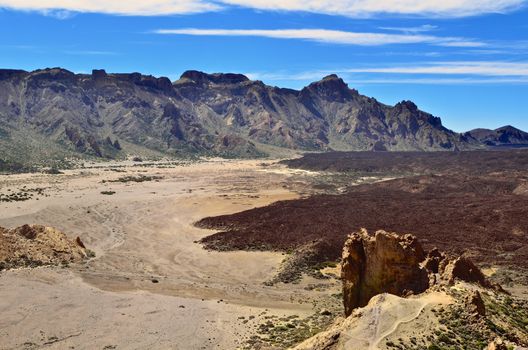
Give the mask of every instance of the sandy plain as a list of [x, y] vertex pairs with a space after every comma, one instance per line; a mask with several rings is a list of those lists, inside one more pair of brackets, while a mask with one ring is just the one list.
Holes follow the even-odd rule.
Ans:
[[[0, 203], [0, 226], [12, 227], [28, 223], [36, 223], [56, 227], [72, 238], [79, 236], [97, 256], [85, 264], [73, 265], [68, 268], [52, 267], [13, 270], [0, 273], [0, 349], [235, 349], [247, 346], [246, 342], [256, 331], [258, 324], [271, 315], [307, 317], [318, 311], [317, 304], [339, 290], [339, 283], [334, 279], [316, 281], [306, 278], [298, 284], [268, 286], [263, 283], [273, 277], [286, 255], [275, 252], [216, 252], [204, 250], [197, 241], [213, 232], [194, 227], [193, 223], [206, 216], [232, 213], [282, 200], [297, 198], [308, 191], [309, 184], [301, 179], [314, 175], [291, 170], [271, 162], [210, 159], [202, 162], [174, 164], [155, 163], [145, 164], [128, 162], [85, 165], [83, 169], [69, 170], [60, 175], [32, 174], [0, 176], [0, 193], [12, 193], [21, 189], [43, 188], [42, 194], [23, 202]], [[126, 176], [155, 178], [142, 182], [118, 181]], [[305, 288], [314, 283], [324, 286], [320, 288]]]

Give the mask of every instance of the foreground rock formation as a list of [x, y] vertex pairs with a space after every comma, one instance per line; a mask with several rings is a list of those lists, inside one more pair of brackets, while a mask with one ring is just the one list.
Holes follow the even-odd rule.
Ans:
[[490, 288], [501, 290], [500, 286], [494, 285], [483, 274], [470, 260], [464, 257], [449, 259], [445, 254], [434, 249], [426, 255], [422, 246], [415, 237], [409, 234], [401, 235], [386, 232], [381, 230], [376, 232], [374, 236], [370, 236], [365, 228], [349, 236], [344, 246], [341, 265], [342, 269], [341, 275], [343, 282], [343, 296], [346, 316], [350, 315], [355, 308], [365, 306], [373, 296], [383, 293], [388, 293], [400, 296], [422, 293], [432, 286], [438, 284], [452, 285], [457, 280], [475, 283], [485, 288]]
[[415, 237], [408, 235], [399, 236], [393, 233], [378, 231], [373, 238], [366, 230], [362, 230], [350, 236], [346, 242], [343, 250], [342, 265], [343, 293], [346, 316], [350, 315], [355, 307], [365, 306], [373, 296], [385, 292], [398, 295], [414, 294], [424, 292], [429, 286], [428, 272], [420, 264], [426, 257], [423, 249]]
[[0, 271], [20, 267], [33, 267], [45, 265], [53, 265], [74, 263], [82, 261], [87, 258], [90, 253], [85, 247], [79, 236], [76, 240], [71, 240], [63, 233], [53, 228], [39, 225], [24, 225], [14, 229], [7, 229], [0, 227]]
[[344, 246], [342, 264], [343, 294], [346, 318], [339, 317], [330, 328], [298, 345], [295, 349], [300, 350], [315, 349], [319, 350], [408, 349], [484, 349], [520, 349], [518, 345], [525, 346], [528, 342], [526, 300], [516, 299], [503, 291], [501, 287], [490, 282], [472, 262], [464, 257], [450, 258], [436, 249], [426, 254], [415, 236], [378, 231], [372, 236], [364, 229], [349, 236]]

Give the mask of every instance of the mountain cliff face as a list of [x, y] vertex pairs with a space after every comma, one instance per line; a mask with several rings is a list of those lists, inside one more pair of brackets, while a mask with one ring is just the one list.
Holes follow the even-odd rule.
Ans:
[[463, 135], [469, 139], [473, 139], [478, 142], [482, 143], [488, 146], [528, 146], [528, 133], [508, 125], [494, 130], [486, 129], [475, 129], [468, 132]]
[[50, 157], [59, 154], [63, 156], [89, 155], [109, 158], [140, 152], [176, 155], [193, 153], [252, 157], [261, 155], [268, 145], [301, 150], [450, 150], [475, 148], [481, 144], [473, 138], [454, 133], [442, 126], [440, 119], [420, 110], [411, 101], [403, 101], [394, 106], [387, 106], [350, 88], [337, 76], [331, 75], [298, 91], [268, 86], [238, 74], [207, 74], [196, 71], [185, 72], [178, 81], [172, 82], [167, 78], [157, 78], [136, 73], [126, 74], [108, 74], [103, 70], [95, 70], [90, 74], [76, 74], [59, 68], [30, 71], [0, 70], [0, 149], [4, 158], [11, 154]]

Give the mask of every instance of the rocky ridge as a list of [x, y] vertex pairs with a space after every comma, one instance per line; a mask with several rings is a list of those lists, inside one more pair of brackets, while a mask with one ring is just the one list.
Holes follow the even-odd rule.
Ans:
[[528, 133], [509, 125], [492, 130], [490, 129], [475, 129], [464, 133], [464, 136], [489, 146], [495, 147], [500, 146], [528, 146]]
[[252, 81], [240, 74], [208, 74], [196, 71], [187, 71], [177, 81], [134, 73], [126, 74], [110, 74], [102, 70], [95, 70], [90, 74], [75, 74], [60, 67], [29, 72], [18, 70], [0, 70], [0, 148], [5, 157], [27, 155], [28, 161], [33, 163], [50, 159], [87, 156], [108, 158], [123, 157], [128, 154], [171, 155], [202, 154], [253, 157], [269, 153], [271, 147], [304, 150], [419, 150], [423, 151], [469, 149], [483, 147], [478, 141], [444, 128], [439, 118], [422, 111], [411, 101], [403, 101], [393, 106], [383, 104], [352, 89], [339, 77], [331, 75], [300, 90], [285, 89], [266, 85], [259, 81]]

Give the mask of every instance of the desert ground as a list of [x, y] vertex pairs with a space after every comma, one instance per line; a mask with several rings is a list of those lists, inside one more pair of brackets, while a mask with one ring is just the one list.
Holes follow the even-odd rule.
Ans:
[[0, 202], [0, 227], [13, 227], [28, 223], [36, 223], [57, 228], [72, 238], [79, 236], [87, 247], [97, 255], [85, 264], [4, 271], [0, 274], [0, 349], [31, 349], [36, 348], [63, 349], [230, 349], [252, 347], [252, 336], [269, 321], [313, 318], [323, 309], [338, 305], [340, 300], [330, 295], [339, 292], [340, 285], [336, 279], [316, 280], [307, 276], [301, 283], [265, 285], [272, 279], [284, 258], [284, 253], [247, 251], [219, 252], [205, 250], [197, 241], [214, 232], [194, 227], [193, 223], [204, 217], [232, 213], [269, 204], [276, 201], [297, 198], [308, 191], [310, 172], [290, 170], [283, 166], [260, 161], [235, 161], [214, 159], [200, 162], [162, 163], [145, 164], [128, 162], [85, 165], [83, 169], [67, 170], [58, 175], [40, 174], [5, 175], [0, 177], [0, 192], [6, 194], [38, 189], [28, 201]]
[[[473, 322], [456, 334], [459, 343], [482, 336], [473, 349], [488, 343], [493, 335], [478, 332], [483, 319], [474, 320], [467, 310], [466, 293], [474, 287], [444, 287], [408, 299], [386, 294], [376, 295], [366, 307], [357, 309], [355, 316], [344, 319], [338, 258], [347, 235], [360, 227], [383, 228], [418, 234], [429, 249], [436, 245], [453, 254], [465, 247], [489, 276], [501, 283], [516, 300], [483, 291], [490, 319], [505, 327], [521, 325], [514, 341], [525, 345], [526, 303], [525, 245], [526, 231], [526, 181], [524, 165], [528, 153], [474, 153], [480, 157], [470, 163], [461, 155], [434, 154], [424, 158], [411, 155], [417, 174], [398, 168], [402, 162], [371, 168], [385, 154], [373, 155], [365, 162], [363, 154], [338, 155], [332, 164], [298, 165], [294, 168], [275, 160], [240, 160], [210, 159], [182, 161], [86, 163], [77, 168], [57, 174], [35, 173], [0, 176], [0, 227], [13, 228], [26, 224], [38, 224], [57, 228], [73, 240], [78, 237], [95, 256], [81, 263], [0, 270], [0, 349], [285, 349], [299, 345], [299, 349], [328, 349], [314, 345], [340, 334], [340, 344], [347, 349], [393, 349], [412, 344], [420, 350], [441, 338], [456, 336], [451, 330], [460, 328], [458, 314]], [[493, 164], [486, 175], [472, 169], [477, 165]], [[446, 169], [434, 167], [438, 160], [443, 168], [445, 157], [452, 158]], [[317, 156], [305, 156], [305, 161]]]

